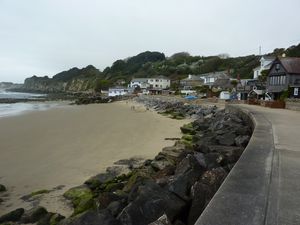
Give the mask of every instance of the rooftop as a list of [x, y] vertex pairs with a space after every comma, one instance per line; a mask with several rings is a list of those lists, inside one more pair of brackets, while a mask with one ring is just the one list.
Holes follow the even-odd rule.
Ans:
[[228, 78], [228, 72], [226, 71], [217, 71], [219, 72], [214, 72], [202, 74], [198, 75], [201, 77], [211, 77], [224, 78]]
[[300, 74], [300, 58], [296, 57], [285, 57], [283, 58], [278, 58], [280, 62], [285, 69], [288, 73], [296, 74]]

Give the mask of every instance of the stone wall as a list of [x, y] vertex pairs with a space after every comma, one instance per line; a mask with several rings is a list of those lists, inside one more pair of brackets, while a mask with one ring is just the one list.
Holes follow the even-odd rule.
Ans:
[[285, 100], [286, 104], [286, 109], [294, 110], [296, 111], [300, 111], [300, 99], [287, 99]]

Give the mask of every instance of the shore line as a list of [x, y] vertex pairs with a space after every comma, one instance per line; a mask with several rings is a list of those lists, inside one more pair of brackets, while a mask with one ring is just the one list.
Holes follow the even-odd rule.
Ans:
[[[181, 131], [185, 135], [172, 146], [166, 147], [152, 160], [140, 161], [136, 159], [124, 160], [120, 162], [123, 168], [113, 167], [105, 173], [99, 174], [87, 180], [84, 185], [72, 188], [63, 195], [71, 201], [74, 207], [73, 216], [60, 222], [60, 224], [78, 224], [83, 221], [91, 219], [103, 222], [103, 224], [128, 224], [124, 221], [130, 221], [134, 224], [147, 224], [159, 220], [167, 220], [171, 223], [178, 222], [185, 224], [192, 224], [196, 220], [224, 179], [241, 154], [250, 137], [251, 130], [237, 115], [229, 115], [215, 107], [204, 107], [186, 104], [179, 101], [165, 101], [155, 98], [137, 98], [138, 103], [145, 105], [145, 111], [150, 108], [175, 119], [181, 119], [185, 117], [193, 118], [194, 122], [182, 127]], [[145, 215], [135, 211], [136, 207], [146, 207], [147, 204], [154, 207], [155, 215]], [[206, 196], [199, 196], [198, 191], [207, 192]], [[162, 203], [158, 206], [154, 206], [154, 202], [158, 200]], [[170, 211], [169, 204], [177, 206]], [[228, 137], [227, 131], [231, 131]], [[216, 135], [212, 133], [215, 129]], [[123, 173], [125, 167], [127, 172]], [[89, 209], [98, 209], [94, 211]], [[163, 210], [164, 214], [160, 215]]]

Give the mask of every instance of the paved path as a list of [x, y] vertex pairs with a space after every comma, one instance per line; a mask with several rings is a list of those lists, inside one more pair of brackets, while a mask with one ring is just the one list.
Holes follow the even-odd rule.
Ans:
[[269, 209], [266, 224], [295, 225], [300, 224], [300, 112], [281, 109], [273, 109], [256, 106], [242, 105], [252, 112], [262, 114], [272, 125], [275, 150], [274, 159], [273, 161], [275, 165], [273, 166], [271, 186], [271, 193], [269, 201]]

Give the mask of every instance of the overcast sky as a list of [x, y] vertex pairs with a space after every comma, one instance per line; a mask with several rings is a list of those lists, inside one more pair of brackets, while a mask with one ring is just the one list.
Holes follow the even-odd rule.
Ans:
[[173, 0], [14, 0], [0, 0], [0, 81], [23, 82], [25, 78], [33, 75], [44, 76], [51, 76], [59, 72], [76, 66], [80, 68], [90, 64], [102, 70], [116, 60], [135, 55], [146, 50], [163, 52], [168, 56], [181, 51], [186, 51], [193, 55], [215, 55], [221, 53], [227, 53], [232, 56], [252, 54], [258, 54], [258, 49], [261, 44], [263, 53], [271, 51], [277, 47], [286, 47], [300, 43], [300, 0], [294, 0]]

